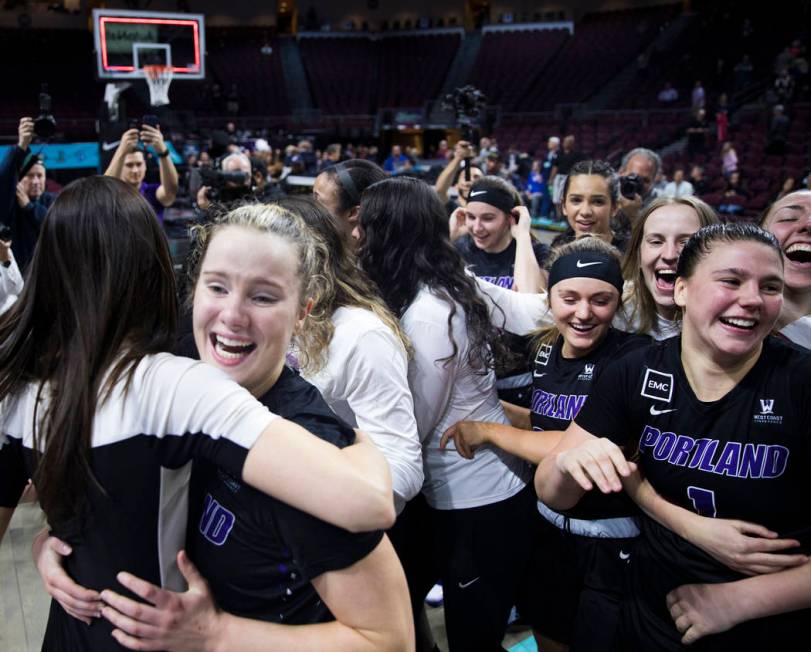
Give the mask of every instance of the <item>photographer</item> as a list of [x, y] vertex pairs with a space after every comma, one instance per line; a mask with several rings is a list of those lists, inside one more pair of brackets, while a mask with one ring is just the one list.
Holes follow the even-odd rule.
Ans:
[[661, 159], [657, 153], [647, 148], [639, 147], [631, 150], [624, 156], [621, 163], [619, 185], [620, 194], [619, 201], [619, 208], [612, 221], [612, 230], [620, 237], [627, 239], [636, 220], [642, 209], [655, 199], [657, 195], [653, 188], [654, 182], [662, 166]]
[[[104, 175], [120, 179], [135, 188], [152, 206], [161, 222], [163, 221], [164, 208], [171, 206], [174, 202], [178, 191], [178, 174], [166, 145], [158, 124], [148, 124], [146, 120], [137, 128], [132, 128], [123, 133], [118, 147]], [[158, 158], [160, 170], [160, 184], [145, 182], [146, 168], [145, 148], [152, 147]]]
[[247, 155], [240, 153], [232, 153], [225, 157], [222, 161], [220, 170], [200, 169], [202, 184], [196, 195], [197, 207], [203, 211], [208, 210], [214, 202], [227, 203], [244, 198], [251, 193], [252, 165]]
[[25, 269], [31, 257], [38, 238], [40, 227], [47, 211], [55, 198], [53, 194], [45, 191], [45, 168], [40, 159], [28, 149], [35, 134], [34, 119], [24, 116], [20, 121], [18, 131], [18, 143], [0, 164], [0, 223], [7, 226], [9, 230], [8, 240], [14, 240], [17, 260], [21, 269]]
[[23, 288], [23, 280], [19, 269], [11, 249], [11, 241], [8, 239], [10, 235], [8, 227], [0, 226], [0, 315], [6, 312], [16, 300]]
[[[473, 152], [469, 142], [460, 139], [455, 145], [452, 158], [439, 175], [435, 183], [434, 188], [449, 214], [454, 212], [458, 208], [464, 208], [467, 202], [467, 194], [473, 182], [484, 175], [481, 169], [472, 165]], [[456, 198], [451, 198], [448, 193], [451, 187], [456, 188]], [[465, 171], [465, 166], [470, 166], [470, 179], [466, 178]]]

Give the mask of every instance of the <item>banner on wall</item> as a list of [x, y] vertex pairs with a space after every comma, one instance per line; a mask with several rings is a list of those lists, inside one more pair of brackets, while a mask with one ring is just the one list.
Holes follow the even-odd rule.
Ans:
[[[63, 169], [84, 169], [91, 168], [98, 171], [100, 165], [99, 146], [98, 142], [83, 142], [79, 143], [39, 144], [31, 145], [30, 149], [43, 159], [46, 169], [52, 170]], [[0, 159], [10, 155], [13, 145], [0, 146]], [[181, 159], [170, 143], [166, 143], [171, 153], [172, 160], [177, 164]]]

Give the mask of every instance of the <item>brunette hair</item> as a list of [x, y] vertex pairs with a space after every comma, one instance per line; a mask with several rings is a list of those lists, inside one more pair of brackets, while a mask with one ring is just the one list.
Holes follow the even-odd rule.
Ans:
[[0, 319], [0, 401], [6, 401], [30, 383], [37, 384], [37, 401], [43, 399], [44, 413], [35, 410], [33, 426], [36, 467], [33, 477], [41, 506], [52, 526], [81, 515], [90, 482], [95, 483], [89, 459], [95, 413], [119, 380], [126, 376], [125, 393], [129, 388], [136, 366], [145, 355], [171, 350], [174, 341], [177, 312], [173, 267], [164, 232], [149, 204], [127, 184], [111, 177], [94, 176], [79, 179], [66, 186], [49, 210], [40, 233], [25, 285], [17, 302]]

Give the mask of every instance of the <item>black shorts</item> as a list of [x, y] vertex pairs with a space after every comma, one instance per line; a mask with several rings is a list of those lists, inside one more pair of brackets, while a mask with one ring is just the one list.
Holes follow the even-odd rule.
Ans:
[[570, 646], [578, 652], [591, 650], [603, 652], [612, 650], [619, 622], [620, 608], [627, 569], [636, 542], [636, 538], [595, 538], [573, 534], [550, 523], [541, 514], [537, 514], [538, 543], [531, 559], [531, 566], [520, 592], [517, 607], [522, 619], [542, 636]]

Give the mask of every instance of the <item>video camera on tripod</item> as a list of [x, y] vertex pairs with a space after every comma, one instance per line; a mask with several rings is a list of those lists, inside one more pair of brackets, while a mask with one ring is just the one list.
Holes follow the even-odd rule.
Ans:
[[[442, 101], [442, 108], [454, 113], [457, 126], [460, 130], [462, 139], [471, 143], [478, 143], [478, 124], [487, 99], [483, 93], [470, 84], [456, 89], [452, 93], [448, 93]], [[465, 181], [470, 181], [470, 170], [472, 157], [464, 158], [463, 168]]]

